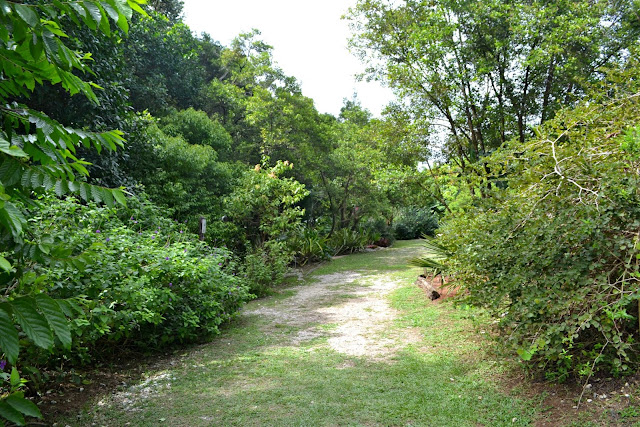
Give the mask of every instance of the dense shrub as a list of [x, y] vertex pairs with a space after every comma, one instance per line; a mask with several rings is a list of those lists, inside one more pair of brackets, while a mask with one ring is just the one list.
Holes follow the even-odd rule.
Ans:
[[90, 261], [84, 265], [69, 262], [34, 266], [32, 270], [48, 284], [46, 290], [51, 297], [67, 299], [80, 309], [72, 322], [74, 335], [74, 356], [88, 358], [92, 352], [109, 349], [124, 343], [146, 349], [157, 348], [171, 344], [198, 341], [218, 333], [218, 327], [233, 316], [243, 302], [250, 298], [246, 284], [235, 274], [236, 266], [230, 251], [218, 248], [210, 248], [185, 231], [185, 225], [162, 217], [158, 213], [158, 208], [144, 201], [132, 200], [124, 218], [119, 218], [112, 210], [91, 205], [81, 205], [70, 199], [64, 201], [48, 198], [45, 207], [34, 220], [34, 229], [64, 243], [77, 254], [90, 249]]
[[[235, 165], [218, 161], [218, 152], [206, 141], [202, 144], [193, 144], [186, 141], [182, 134], [176, 131], [177, 124], [164, 128], [172, 130], [175, 136], [168, 135], [156, 125], [150, 117], [139, 118], [138, 131], [132, 135], [128, 143], [130, 156], [125, 165], [126, 172], [144, 186], [146, 192], [155, 204], [169, 209], [172, 216], [181, 220], [188, 219], [192, 225], [201, 216], [205, 216], [209, 223], [222, 216], [222, 197], [230, 193], [240, 173]], [[191, 133], [189, 137], [196, 138]]]
[[328, 245], [331, 249], [334, 255], [349, 254], [363, 250], [370, 240], [369, 236], [361, 230], [353, 230], [345, 228], [332, 233], [328, 240]]
[[368, 243], [385, 247], [390, 245], [395, 241], [395, 237], [393, 228], [389, 226], [385, 218], [378, 217], [376, 218], [369, 218], [363, 225], [363, 230], [368, 237]]
[[[607, 96], [592, 94], [590, 102], [562, 112], [538, 132], [537, 137], [523, 144], [515, 142], [488, 160], [487, 167], [492, 173], [477, 183], [484, 188], [485, 196], [466, 208], [466, 213], [450, 219], [443, 228], [442, 243], [455, 254], [449, 259], [459, 282], [468, 287], [468, 302], [484, 307], [496, 317], [501, 342], [537, 368], [544, 369], [549, 377], [561, 380], [574, 375], [589, 375], [597, 371], [619, 374], [635, 372], [639, 364], [639, 288], [640, 164], [640, 110], [636, 76], [611, 76], [613, 82], [605, 88]], [[502, 189], [489, 183], [498, 178], [508, 183], [508, 188]]]
[[295, 263], [299, 265], [304, 265], [309, 262], [318, 262], [328, 259], [331, 255], [331, 249], [328, 245], [328, 239], [324, 237], [316, 230], [309, 228], [304, 228], [301, 232], [291, 238], [288, 243], [295, 253]]
[[294, 260], [294, 251], [286, 241], [297, 235], [302, 229], [301, 218], [304, 212], [297, 204], [309, 194], [304, 185], [291, 178], [281, 176], [293, 167], [288, 161], [284, 162], [278, 161], [274, 167], [268, 167], [265, 160], [262, 165], [257, 165], [251, 170], [246, 171], [234, 191], [225, 200], [225, 210], [231, 222], [240, 233], [236, 236], [237, 246], [246, 245], [248, 249], [245, 255], [243, 270], [252, 292], [261, 295], [267, 293], [269, 289], [281, 282], [288, 267]]
[[438, 217], [430, 208], [416, 207], [406, 207], [401, 209], [394, 222], [394, 234], [397, 239], [402, 240], [416, 239], [424, 235], [433, 236], [438, 226]]

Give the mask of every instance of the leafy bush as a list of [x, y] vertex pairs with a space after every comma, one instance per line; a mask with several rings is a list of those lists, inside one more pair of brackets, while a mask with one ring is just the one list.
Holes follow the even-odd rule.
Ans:
[[394, 222], [394, 233], [396, 238], [400, 240], [407, 240], [419, 238], [423, 235], [433, 236], [438, 227], [438, 217], [431, 209], [419, 207], [406, 207], [401, 209]]
[[[637, 69], [634, 74], [610, 75], [611, 82], [602, 93], [592, 94], [591, 100], [573, 109], [560, 112], [554, 120], [537, 131], [537, 137], [523, 144], [515, 142], [489, 159], [486, 167], [492, 172], [478, 183], [485, 187], [487, 197], [475, 201], [475, 206], [467, 206], [466, 214], [451, 218], [444, 227], [441, 241], [453, 255], [449, 260], [457, 277], [469, 290], [468, 301], [485, 308], [496, 317], [500, 339], [506, 347], [539, 369], [544, 369], [550, 378], [561, 380], [574, 375], [590, 375], [599, 370], [614, 374], [635, 373], [640, 361], [638, 344], [639, 330], [640, 271], [639, 267], [640, 189], [640, 132], [636, 126], [640, 121]], [[487, 184], [497, 178], [506, 180], [509, 186], [505, 190]]]
[[140, 122], [148, 125], [131, 137], [130, 144], [130, 158], [126, 166], [127, 172], [145, 187], [146, 192], [156, 204], [170, 209], [173, 216], [182, 220], [189, 219], [191, 224], [195, 224], [200, 216], [204, 216], [211, 222], [222, 215], [222, 196], [229, 194], [238, 174], [233, 165], [218, 161], [218, 155], [215, 149], [208, 145], [190, 144], [181, 135], [171, 136], [164, 132], [148, 118], [140, 118]]
[[388, 224], [385, 218], [377, 217], [379, 218], [370, 218], [363, 224], [363, 230], [368, 237], [368, 243], [380, 246], [390, 246], [395, 240], [394, 231]]
[[328, 245], [331, 249], [334, 255], [349, 254], [363, 250], [369, 242], [370, 238], [367, 234], [361, 231], [353, 230], [344, 228], [337, 231], [328, 239]]
[[162, 131], [169, 136], [176, 137], [181, 136], [188, 144], [197, 145], [210, 146], [218, 153], [228, 151], [231, 145], [231, 136], [219, 122], [210, 119], [205, 112], [199, 111], [191, 108], [174, 113], [162, 119]]
[[249, 288], [252, 293], [262, 296], [271, 293], [273, 287], [282, 282], [291, 262], [293, 257], [293, 253], [289, 248], [286, 242], [282, 241], [271, 241], [254, 248], [244, 258], [241, 270], [244, 280], [249, 284]]
[[274, 167], [268, 167], [265, 160], [262, 165], [256, 165], [253, 170], [246, 171], [235, 190], [225, 201], [225, 210], [230, 220], [243, 233], [237, 237], [238, 244], [250, 243], [250, 248], [244, 260], [244, 273], [253, 293], [264, 294], [271, 287], [281, 282], [287, 267], [294, 261], [294, 252], [285, 241], [298, 234], [302, 228], [301, 219], [304, 212], [297, 204], [309, 194], [304, 185], [291, 178], [280, 177], [293, 166], [288, 162], [278, 161]]
[[43, 282], [48, 284], [46, 291], [53, 297], [74, 301], [80, 312], [74, 319], [72, 331], [77, 337], [74, 341], [76, 356], [87, 358], [97, 349], [107, 349], [125, 342], [143, 348], [159, 348], [168, 344], [198, 341], [218, 333], [219, 325], [231, 318], [243, 302], [250, 298], [245, 282], [235, 275], [236, 266], [231, 253], [227, 250], [209, 247], [198, 241], [196, 236], [185, 232], [184, 224], [161, 217], [148, 202], [132, 200], [124, 220], [115, 215], [114, 211], [92, 205], [79, 205], [73, 200], [60, 201], [50, 198], [38, 216], [34, 217], [34, 225], [39, 233], [46, 234], [78, 252], [92, 249], [91, 261], [82, 268], [65, 262], [47, 266], [36, 265], [32, 269], [37, 276], [46, 278]]
[[310, 228], [306, 228], [289, 240], [288, 243], [295, 253], [295, 262], [299, 265], [304, 265], [309, 262], [318, 262], [328, 259], [331, 255], [331, 251], [328, 245], [328, 240], [320, 235], [318, 231]]

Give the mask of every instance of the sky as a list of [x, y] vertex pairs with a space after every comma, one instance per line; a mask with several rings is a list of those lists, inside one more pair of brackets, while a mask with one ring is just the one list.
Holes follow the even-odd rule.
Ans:
[[206, 32], [227, 47], [235, 36], [255, 28], [261, 31], [260, 39], [273, 47], [273, 58], [286, 74], [295, 77], [300, 82], [303, 94], [313, 99], [319, 112], [338, 115], [344, 98], [351, 99], [355, 91], [360, 103], [377, 117], [386, 104], [394, 98], [391, 91], [376, 82], [356, 82], [355, 75], [364, 71], [365, 65], [349, 52], [347, 46], [349, 35], [348, 23], [340, 18], [356, 0], [224, 0], [184, 0], [184, 20], [191, 29], [197, 33]]

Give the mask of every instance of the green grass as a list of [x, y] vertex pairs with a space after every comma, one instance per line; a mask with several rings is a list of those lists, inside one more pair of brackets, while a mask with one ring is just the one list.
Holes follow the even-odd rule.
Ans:
[[[217, 339], [188, 356], [169, 370], [171, 380], [161, 380], [147, 397], [138, 391], [133, 404], [124, 409], [120, 398], [105, 398], [101, 405], [94, 405], [76, 419], [63, 420], [67, 425], [90, 425], [183, 426], [443, 426], [514, 426], [531, 425], [539, 403], [505, 394], [496, 379], [505, 367], [486, 359], [481, 338], [477, 338], [464, 315], [449, 304], [432, 304], [412, 282], [420, 270], [407, 267], [404, 260], [418, 244], [414, 242], [400, 242], [395, 249], [349, 256], [321, 266], [302, 286], [307, 286], [320, 275], [356, 270], [365, 277], [383, 274], [402, 285], [388, 297], [391, 306], [398, 311], [398, 318], [389, 325], [386, 335], [411, 331], [419, 335], [420, 341], [406, 346], [388, 360], [349, 356], [335, 352], [327, 345], [324, 337], [292, 344], [291, 338], [300, 329], [256, 316], [241, 317]], [[270, 304], [292, 296], [291, 287], [281, 294], [252, 304]], [[315, 326], [321, 333], [330, 334], [340, 325], [326, 322]], [[265, 327], [280, 329], [282, 334], [264, 334]], [[347, 287], [336, 303], [353, 296]]]

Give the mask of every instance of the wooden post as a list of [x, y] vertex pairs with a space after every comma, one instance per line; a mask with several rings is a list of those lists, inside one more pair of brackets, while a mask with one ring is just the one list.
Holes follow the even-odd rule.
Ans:
[[201, 241], [203, 241], [206, 230], [206, 220], [204, 217], [200, 217], [199, 224], [199, 236]]

